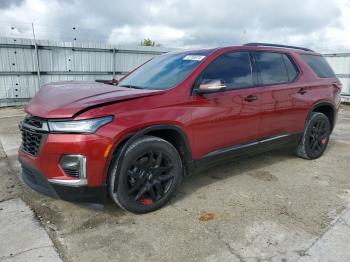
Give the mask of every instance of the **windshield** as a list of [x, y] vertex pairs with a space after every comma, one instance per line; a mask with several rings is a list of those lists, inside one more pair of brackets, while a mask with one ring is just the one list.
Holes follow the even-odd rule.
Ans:
[[201, 62], [210, 52], [212, 50], [206, 50], [204, 51], [199, 51], [191, 53], [184, 53], [168, 54], [157, 56], [139, 68], [124, 79], [118, 84], [121, 86], [144, 89], [157, 89], [161, 90], [168, 89], [175, 86], [187, 77]]

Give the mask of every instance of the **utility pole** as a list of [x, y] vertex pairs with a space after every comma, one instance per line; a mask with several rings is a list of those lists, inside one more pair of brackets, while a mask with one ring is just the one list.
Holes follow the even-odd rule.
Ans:
[[36, 62], [37, 76], [38, 85], [37, 87], [37, 91], [39, 90], [41, 85], [40, 74], [40, 68], [39, 57], [38, 48], [36, 40], [34, 27], [34, 23], [32, 21], [32, 32], [34, 41], [34, 45], [36, 58]]
[[246, 37], [247, 33], [245, 29], [241, 32], [241, 44], [244, 44], [246, 40]]

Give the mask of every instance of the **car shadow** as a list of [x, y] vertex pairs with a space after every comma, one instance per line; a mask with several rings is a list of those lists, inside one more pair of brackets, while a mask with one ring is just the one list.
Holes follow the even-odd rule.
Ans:
[[[293, 152], [293, 148], [285, 148], [263, 153], [249, 156], [229, 159], [224, 161], [218, 162], [207, 168], [198, 170], [189, 174], [189, 175], [185, 177], [182, 184], [178, 190], [175, 197], [171, 199], [170, 203], [175, 203], [184, 199], [202, 188], [218, 182], [223, 181], [232, 177], [242, 175], [249, 171], [253, 172], [265, 168], [278, 162], [293, 158], [297, 158]], [[102, 210], [112, 215], [118, 215], [125, 214], [126, 211], [121, 208], [108, 196], [106, 202], [103, 204], [98, 204], [82, 203], [78, 205], [84, 208]]]
[[244, 173], [257, 171], [268, 167], [278, 162], [293, 158], [297, 158], [293, 152], [293, 148], [288, 147], [260, 154], [237, 158], [229, 159], [216, 164], [206, 169], [189, 174], [184, 180], [175, 197], [172, 201], [172, 204], [183, 199], [194, 193], [198, 190], [211, 184], [231, 178], [235, 176], [246, 175]]

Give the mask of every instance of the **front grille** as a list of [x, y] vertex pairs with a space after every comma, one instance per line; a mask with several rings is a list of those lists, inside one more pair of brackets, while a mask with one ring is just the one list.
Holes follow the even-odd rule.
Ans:
[[30, 116], [27, 116], [24, 120], [20, 126], [21, 131], [22, 135], [22, 144], [21, 146], [22, 150], [34, 156], [37, 156], [39, 152], [42, 142], [45, 136], [45, 130], [43, 130], [44, 125], [44, 121], [39, 118], [34, 117]]
[[25, 116], [24, 123], [37, 128], [42, 128], [43, 126], [43, 120], [42, 120], [39, 118], [38, 118], [31, 116], [27, 116], [26, 118]]
[[23, 128], [22, 129], [22, 149], [26, 152], [34, 156], [35, 156], [38, 154], [43, 136], [43, 134], [32, 132]]

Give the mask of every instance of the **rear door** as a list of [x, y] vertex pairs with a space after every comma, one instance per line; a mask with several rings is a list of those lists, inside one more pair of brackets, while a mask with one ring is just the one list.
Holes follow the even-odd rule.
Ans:
[[192, 126], [195, 144], [194, 158], [200, 158], [213, 151], [257, 140], [259, 139], [259, 107], [258, 90], [253, 79], [253, 71], [249, 52], [232, 52], [223, 54], [214, 60], [202, 73], [200, 77], [201, 81], [220, 81], [228, 87], [225, 90], [206, 94], [192, 96]]
[[255, 63], [258, 75], [258, 82], [260, 86], [260, 93], [259, 97], [260, 101], [261, 118], [260, 123], [260, 131], [262, 139], [275, 136], [297, 133], [302, 131], [304, 126], [304, 118], [309, 107], [307, 100], [304, 95], [307, 91], [308, 87], [298, 82], [300, 72], [290, 56], [284, 53], [260, 51], [252, 53]]

